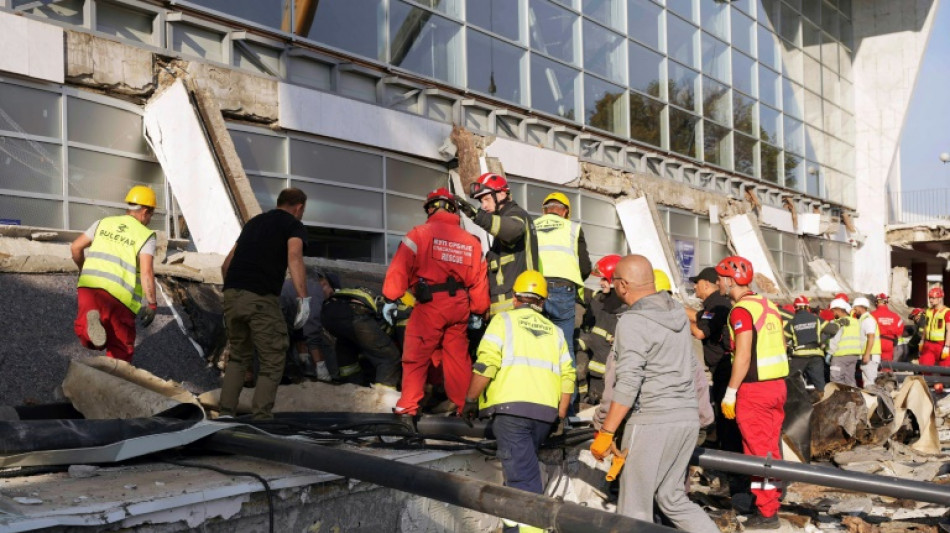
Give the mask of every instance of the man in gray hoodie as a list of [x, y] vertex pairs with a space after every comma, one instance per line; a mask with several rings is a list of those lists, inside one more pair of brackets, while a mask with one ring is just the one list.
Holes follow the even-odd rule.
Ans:
[[616, 380], [610, 409], [591, 447], [592, 454], [598, 459], [606, 458], [613, 442], [614, 433], [629, 413], [621, 446], [629, 451], [621, 478], [618, 510], [620, 514], [652, 522], [654, 497], [660, 510], [681, 530], [714, 533], [720, 531], [702, 509], [687, 498], [683, 482], [699, 430], [698, 407], [692, 376], [697, 361], [694, 355], [688, 319], [680, 306], [665, 292], [656, 292], [652, 265], [644, 256], [630, 255], [618, 262], [613, 279], [617, 294], [630, 308], [620, 316], [615, 335]]

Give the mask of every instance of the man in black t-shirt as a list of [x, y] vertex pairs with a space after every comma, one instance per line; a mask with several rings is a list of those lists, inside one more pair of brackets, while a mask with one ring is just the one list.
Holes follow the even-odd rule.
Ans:
[[288, 267], [297, 297], [297, 310], [294, 322], [295, 329], [301, 327], [309, 317], [309, 306], [303, 252], [307, 239], [306, 230], [300, 221], [306, 206], [306, 195], [300, 189], [288, 188], [279, 193], [276, 209], [257, 215], [246, 223], [236, 243], [222, 265], [224, 284], [224, 312], [230, 348], [230, 356], [225, 370], [219, 402], [221, 416], [235, 416], [246, 372], [251, 368], [256, 347], [259, 359], [259, 368], [252, 404], [252, 414], [255, 419], [272, 418], [272, 410], [283, 371], [289, 338], [278, 298]]

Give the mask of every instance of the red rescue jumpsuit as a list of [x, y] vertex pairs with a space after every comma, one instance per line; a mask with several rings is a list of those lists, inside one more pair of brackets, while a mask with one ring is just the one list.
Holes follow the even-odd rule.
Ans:
[[470, 314], [484, 314], [490, 305], [488, 289], [487, 268], [482, 252], [480, 241], [459, 226], [459, 216], [440, 209], [430, 217], [426, 223], [415, 227], [404, 237], [387, 271], [383, 287], [383, 295], [390, 300], [397, 299], [423, 279], [430, 286], [445, 284], [450, 277], [458, 281], [459, 288], [453, 297], [447, 290], [434, 291], [430, 303], [417, 302], [407, 324], [403, 352], [402, 394], [395, 411], [401, 414], [415, 414], [422, 398], [430, 363], [434, 366], [442, 366], [447, 397], [461, 410], [470, 383], [472, 362], [468, 353], [467, 324]]
[[878, 323], [881, 337], [882, 361], [893, 361], [893, 354], [894, 348], [897, 338], [903, 335], [903, 322], [900, 316], [888, 308], [886, 304], [882, 303], [875, 310], [870, 313]]

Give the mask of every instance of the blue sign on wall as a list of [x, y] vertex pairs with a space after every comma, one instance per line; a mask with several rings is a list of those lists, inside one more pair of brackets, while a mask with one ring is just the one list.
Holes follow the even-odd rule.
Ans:
[[22, 224], [20, 219], [10, 219], [0, 218], [0, 225], [14, 225], [18, 226]]
[[684, 279], [694, 275], [695, 253], [696, 246], [695, 241], [689, 240], [682, 240], [676, 239], [674, 242], [674, 250], [676, 262], [679, 266]]

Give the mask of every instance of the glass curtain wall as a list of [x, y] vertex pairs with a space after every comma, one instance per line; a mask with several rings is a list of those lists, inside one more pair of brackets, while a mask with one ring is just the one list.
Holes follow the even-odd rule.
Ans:
[[762, 227], [763, 238], [773, 258], [775, 266], [778, 270], [776, 274], [781, 276], [789, 290], [793, 292], [800, 292], [804, 290], [805, 282], [805, 262], [803, 257], [802, 242], [800, 236]]

